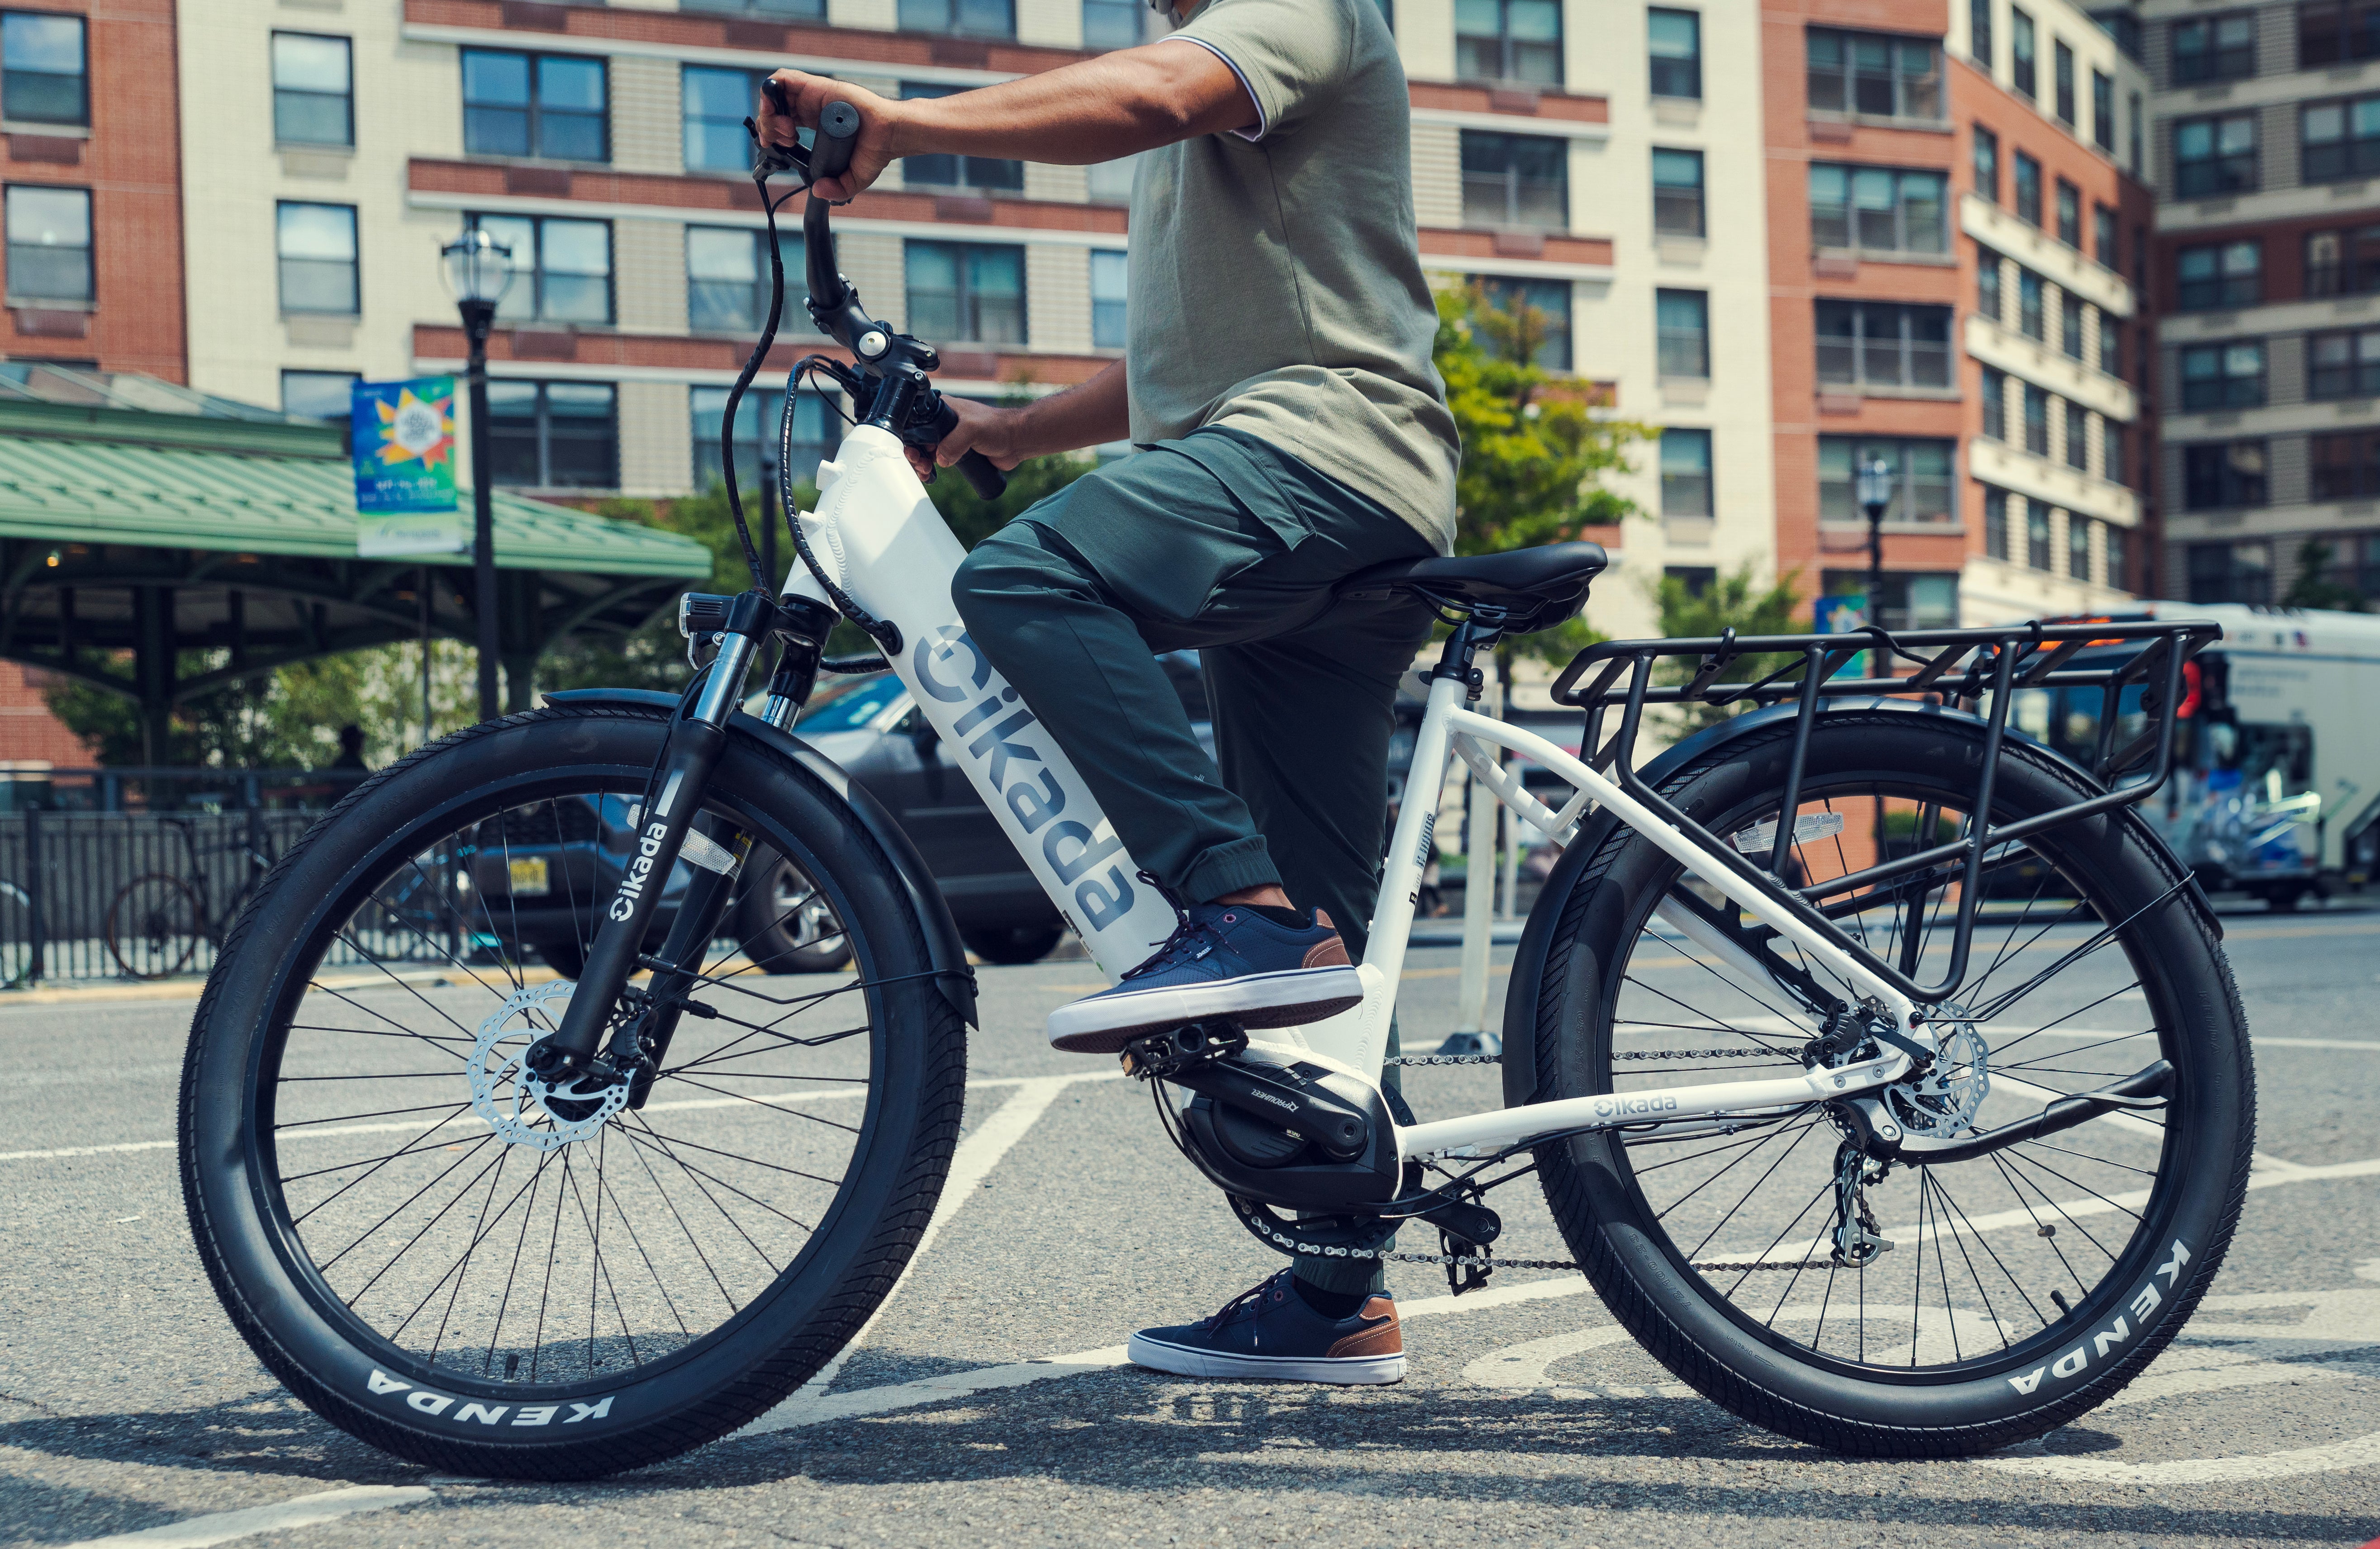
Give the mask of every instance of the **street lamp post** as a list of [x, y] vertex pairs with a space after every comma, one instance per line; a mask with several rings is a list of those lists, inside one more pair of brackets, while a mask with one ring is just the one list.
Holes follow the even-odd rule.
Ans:
[[[1868, 534], [1865, 622], [1870, 624], [1881, 624], [1883, 587], [1884, 584], [1882, 523], [1893, 493], [1893, 468], [1882, 458], [1871, 458], [1860, 466], [1856, 477], [1856, 499], [1868, 519]], [[1869, 676], [1881, 678], [1889, 669], [1889, 658], [1881, 650], [1870, 649]]]
[[513, 277], [510, 248], [485, 231], [473, 227], [442, 249], [448, 284], [455, 296], [468, 341], [468, 385], [474, 509], [473, 561], [476, 601], [479, 708], [483, 721], [499, 714], [498, 665], [501, 649], [493, 545], [492, 483], [487, 424], [489, 416], [485, 346], [498, 306]]

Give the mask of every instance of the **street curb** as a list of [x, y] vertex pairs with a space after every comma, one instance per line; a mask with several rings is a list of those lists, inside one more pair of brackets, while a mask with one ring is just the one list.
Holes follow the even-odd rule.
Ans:
[[[187, 977], [145, 983], [92, 985], [0, 991], [0, 1010], [40, 1005], [196, 1001], [205, 990], [205, 977]], [[395, 973], [382, 973], [314, 981], [321, 988], [350, 989], [394, 982], [402, 985], [433, 985], [468, 977], [464, 972], [450, 967]], [[519, 977], [524, 985], [546, 983], [563, 977], [552, 970], [543, 967], [524, 970]]]

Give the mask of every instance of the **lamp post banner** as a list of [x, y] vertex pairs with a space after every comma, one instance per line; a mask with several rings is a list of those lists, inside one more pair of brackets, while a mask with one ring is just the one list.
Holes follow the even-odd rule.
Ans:
[[357, 382], [352, 389], [351, 432], [359, 557], [462, 552], [470, 547], [469, 527], [458, 515], [455, 481], [455, 383], [451, 375], [394, 382]]

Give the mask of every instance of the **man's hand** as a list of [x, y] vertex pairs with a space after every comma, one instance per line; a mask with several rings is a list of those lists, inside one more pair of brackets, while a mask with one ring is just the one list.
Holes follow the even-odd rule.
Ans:
[[993, 405], [953, 396], [943, 400], [957, 416], [957, 423], [929, 456], [923, 448], [904, 446], [912, 466], [921, 480], [931, 480], [936, 465], [953, 467], [968, 450], [978, 451], [1003, 471], [1010, 470], [1034, 451], [1022, 445], [1021, 438], [1026, 434], [1025, 408]]
[[775, 71], [771, 79], [783, 86], [793, 115], [791, 121], [775, 112], [765, 92], [760, 95], [756, 120], [761, 139], [771, 145], [786, 147], [797, 144], [797, 130], [815, 128], [828, 103], [846, 100], [860, 111], [861, 128], [852, 160], [844, 174], [813, 183], [814, 191], [832, 202], [846, 202], [876, 179], [894, 157], [893, 138], [902, 104], [844, 82], [788, 68]]

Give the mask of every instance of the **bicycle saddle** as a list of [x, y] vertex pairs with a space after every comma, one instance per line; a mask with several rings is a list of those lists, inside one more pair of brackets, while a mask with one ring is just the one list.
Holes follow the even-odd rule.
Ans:
[[1420, 597], [1439, 606], [1463, 611], [1479, 605], [1507, 609], [1506, 633], [1524, 634], [1549, 628], [1575, 615], [1583, 606], [1592, 580], [1609, 566], [1609, 557], [1600, 544], [1573, 541], [1481, 555], [1392, 562], [1351, 575], [1333, 587], [1336, 596], [1355, 600], [1379, 599], [1399, 593]]

